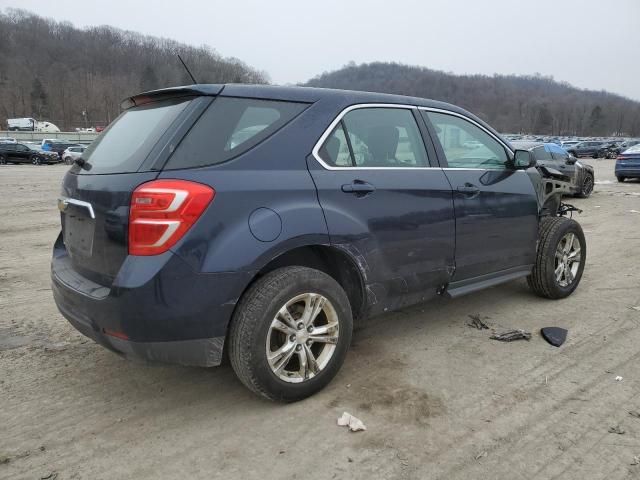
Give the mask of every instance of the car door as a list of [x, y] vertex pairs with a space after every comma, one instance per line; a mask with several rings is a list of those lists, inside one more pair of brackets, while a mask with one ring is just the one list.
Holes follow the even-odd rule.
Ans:
[[424, 143], [415, 107], [387, 105], [356, 105], [344, 110], [325, 132], [308, 159], [308, 167], [316, 186], [320, 203], [327, 223], [331, 244], [346, 251], [357, 260], [365, 274], [365, 283], [373, 313], [418, 302], [436, 294], [438, 289], [449, 282], [453, 269], [455, 224], [451, 187], [442, 169], [437, 166], [433, 145]]
[[30, 161], [31, 151], [27, 146], [18, 143], [15, 147], [14, 157], [17, 162], [25, 163]]
[[18, 163], [20, 160], [18, 156], [17, 155], [16, 149], [17, 145], [13, 144], [14, 145], [7, 145], [5, 148], [5, 152], [7, 159], [7, 161], [15, 163]]
[[559, 147], [555, 147], [551, 146], [550, 149], [550, 153], [553, 159], [554, 165], [558, 165], [554, 168], [556, 168], [566, 175], [568, 175], [572, 180], [575, 184], [576, 168], [575, 161], [571, 159], [571, 156], [563, 149]]
[[[527, 270], [534, 263], [538, 228], [538, 200], [533, 184], [526, 171], [513, 169], [510, 149], [492, 133], [473, 120], [461, 114], [434, 109], [421, 109], [421, 113], [432, 134], [441, 163], [453, 189], [456, 218], [456, 266], [454, 282], [473, 279], [488, 275], [496, 276], [509, 275]], [[474, 140], [483, 146], [468, 150], [462, 146], [469, 140]]]

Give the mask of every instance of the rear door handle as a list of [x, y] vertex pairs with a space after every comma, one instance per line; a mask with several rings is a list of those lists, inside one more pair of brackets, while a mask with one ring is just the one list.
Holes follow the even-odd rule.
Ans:
[[467, 183], [463, 186], [458, 186], [457, 189], [458, 192], [469, 195], [473, 195], [478, 194], [480, 190], [479, 187], [469, 183]]
[[375, 188], [373, 185], [366, 182], [356, 180], [351, 183], [342, 185], [341, 190], [346, 193], [353, 193], [358, 195], [363, 195], [374, 192]]

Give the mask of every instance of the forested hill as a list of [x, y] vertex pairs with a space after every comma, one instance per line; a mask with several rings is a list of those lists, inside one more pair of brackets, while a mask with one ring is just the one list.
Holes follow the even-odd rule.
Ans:
[[57, 22], [20, 10], [8, 9], [0, 13], [0, 130], [6, 118], [21, 117], [34, 117], [39, 120], [48, 120], [65, 129], [106, 124], [118, 115], [120, 101], [133, 93], [163, 87], [192, 83], [175, 54], [180, 54], [199, 82], [220, 83], [234, 82], [253, 83], [264, 83], [268, 81], [267, 74], [254, 70], [237, 59], [224, 58], [208, 47], [195, 48], [167, 39], [147, 36], [106, 26], [79, 29], [67, 22]]
[[539, 76], [511, 76], [455, 75], [420, 67], [380, 62], [357, 65], [352, 63], [339, 70], [322, 74], [306, 83], [306, 86], [360, 90], [399, 94], [422, 97], [453, 103], [471, 111], [485, 120], [501, 132], [591, 136], [640, 136], [640, 103], [611, 93], [583, 90], [578, 89], [566, 83], [559, 83], [550, 78]]

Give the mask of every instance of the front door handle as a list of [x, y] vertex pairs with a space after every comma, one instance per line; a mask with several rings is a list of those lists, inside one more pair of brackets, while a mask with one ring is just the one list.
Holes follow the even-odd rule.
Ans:
[[365, 195], [371, 193], [375, 191], [375, 187], [371, 184], [361, 181], [355, 180], [351, 183], [342, 185], [341, 190], [346, 193], [353, 193], [357, 195]]
[[457, 187], [457, 191], [464, 194], [472, 196], [474, 196], [479, 193], [480, 190], [479, 187], [469, 183], [465, 183], [465, 185], [463, 186], [459, 186]]

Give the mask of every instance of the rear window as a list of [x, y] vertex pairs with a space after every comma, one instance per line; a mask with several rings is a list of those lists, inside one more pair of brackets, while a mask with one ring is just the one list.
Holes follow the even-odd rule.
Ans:
[[161, 101], [132, 108], [122, 113], [84, 152], [82, 157], [89, 166], [77, 170], [77, 173], [103, 174], [112, 173], [128, 173], [137, 171], [155, 145], [177, 117], [186, 107], [193, 98], [181, 98]]
[[534, 156], [535, 160], [540, 161], [545, 161], [552, 160], [552, 157], [550, 153], [545, 147], [546, 146], [540, 146], [535, 148], [534, 147], [533, 153], [534, 151]]
[[270, 136], [304, 110], [307, 105], [298, 103], [227, 97], [219, 97], [212, 103], [185, 137], [166, 165], [164, 169], [176, 169], [206, 166], [224, 162], [245, 152]]

